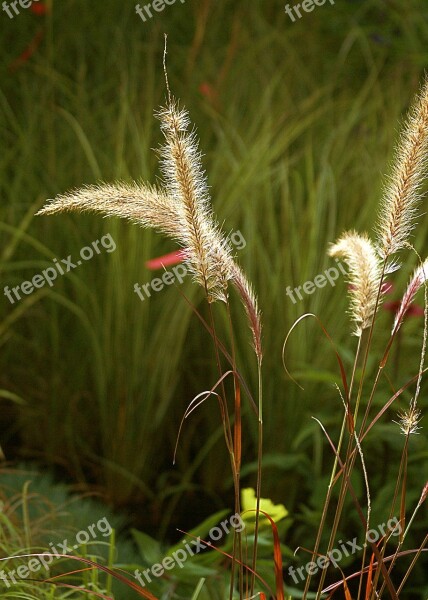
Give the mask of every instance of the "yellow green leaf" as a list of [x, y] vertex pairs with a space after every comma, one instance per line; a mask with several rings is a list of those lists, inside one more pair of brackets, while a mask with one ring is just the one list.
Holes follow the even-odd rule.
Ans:
[[[257, 504], [255, 490], [252, 488], [243, 488], [241, 492], [242, 518], [246, 521], [254, 521], [255, 517], [255, 512]], [[274, 522], [278, 522], [288, 515], [288, 511], [283, 504], [274, 504], [270, 499], [264, 498], [260, 498], [260, 510], [268, 514]], [[269, 524], [268, 520], [262, 515], [260, 516], [259, 526], [264, 526]]]

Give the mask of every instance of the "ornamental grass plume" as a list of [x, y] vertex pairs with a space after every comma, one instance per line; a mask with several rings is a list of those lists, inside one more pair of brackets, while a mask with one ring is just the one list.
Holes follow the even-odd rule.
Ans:
[[220, 300], [226, 303], [228, 296], [228, 283], [232, 283], [237, 290], [245, 307], [253, 337], [255, 350], [259, 363], [262, 357], [261, 338], [261, 320], [256, 298], [246, 277], [233, 259], [230, 245], [213, 216], [207, 185], [195, 132], [189, 131], [190, 121], [187, 111], [180, 109], [176, 100], [171, 97], [168, 86], [168, 104], [157, 113], [161, 126], [166, 142], [160, 149], [161, 165], [163, 180], [160, 188], [141, 182], [126, 183], [122, 182], [91, 184], [49, 200], [36, 214], [45, 215], [71, 211], [94, 211], [109, 216], [119, 216], [145, 227], [155, 228], [178, 242], [183, 249], [183, 253], [196, 282], [203, 287], [209, 302]]
[[[354, 334], [360, 337], [363, 330], [371, 326], [376, 312], [382, 300], [384, 289], [384, 276], [396, 269], [400, 265], [390, 257], [409, 244], [409, 237], [415, 225], [416, 211], [422, 196], [421, 190], [424, 177], [427, 173], [428, 159], [428, 79], [427, 76], [420, 93], [408, 116], [401, 138], [396, 150], [392, 173], [385, 188], [375, 229], [377, 236], [376, 244], [373, 244], [366, 234], [360, 235], [354, 232], [345, 233], [330, 247], [329, 255], [344, 258], [349, 268], [349, 275], [351, 302], [351, 314], [356, 326]], [[408, 288], [397, 313], [393, 328], [393, 333], [399, 328], [406, 312], [415, 294], [426, 278], [422, 270], [417, 270]]]
[[423, 504], [426, 500], [428, 497], [428, 481], [424, 486], [424, 487], [422, 491], [421, 496], [418, 503], [419, 506]]
[[190, 121], [187, 111], [180, 110], [175, 100], [170, 97], [167, 106], [159, 111], [158, 116], [165, 139], [165, 143], [160, 151], [164, 187], [168, 197], [172, 199], [177, 211], [180, 223], [180, 241], [186, 250], [187, 258], [192, 265], [195, 279], [206, 291], [210, 301], [217, 299], [226, 300], [227, 281], [231, 278], [231, 262], [230, 247], [224, 240], [213, 218], [205, 175], [203, 171], [195, 132], [188, 132]]
[[423, 263], [416, 268], [412, 276], [405, 292], [403, 296], [399, 307], [396, 314], [392, 330], [393, 334], [398, 331], [403, 321], [404, 317], [408, 311], [417, 293], [423, 284], [425, 284], [428, 278], [428, 258]]
[[154, 187], [141, 182], [126, 183], [122, 182], [111, 183], [101, 183], [94, 185], [89, 185], [58, 195], [53, 199], [48, 201], [35, 215], [49, 215], [62, 212], [70, 212], [74, 211], [83, 212], [87, 211], [100, 212], [108, 216], [117, 216], [128, 219], [143, 226], [156, 228], [176, 240], [180, 237], [180, 225], [177, 219], [177, 211], [170, 197]]
[[426, 78], [420, 93], [407, 118], [401, 140], [396, 149], [392, 172], [385, 187], [380, 212], [376, 229], [378, 239], [377, 243], [380, 256], [385, 260], [405, 246], [414, 227], [417, 208], [422, 196], [421, 188], [424, 177], [427, 173], [428, 157], [428, 76]]
[[329, 255], [333, 257], [340, 257], [344, 259], [349, 269], [349, 291], [351, 299], [350, 313], [355, 325], [354, 335], [360, 337], [363, 330], [371, 326], [376, 311], [379, 305], [379, 291], [381, 286], [382, 268], [380, 260], [375, 247], [367, 235], [362, 235], [352, 231], [343, 234], [336, 243], [332, 244], [329, 250]]
[[[262, 362], [261, 317], [256, 297], [249, 281], [233, 258], [230, 244], [213, 216], [206, 178], [202, 165], [201, 155], [195, 131], [190, 129], [190, 119], [187, 111], [180, 108], [177, 101], [171, 96], [168, 80], [166, 76], [168, 99], [165, 107], [157, 113], [165, 140], [159, 151], [162, 178], [161, 185], [157, 187], [141, 182], [90, 185], [67, 193], [49, 201], [37, 214], [42, 215], [74, 210], [100, 212], [108, 216], [119, 216], [146, 227], [155, 228], [178, 242], [182, 249], [182, 256], [195, 280], [204, 290], [208, 302], [220, 301], [228, 303], [229, 283], [235, 287], [243, 303], [252, 335], [258, 366], [258, 456], [257, 485], [258, 503], [260, 498], [262, 441], [262, 405], [261, 366]], [[235, 386], [235, 415], [233, 436], [231, 431], [226, 399], [218, 394], [227, 446], [231, 454], [235, 496], [235, 509], [239, 512], [240, 469], [242, 437], [240, 389], [233, 354], [231, 360]], [[242, 565], [242, 547], [235, 537], [234, 544], [230, 597], [233, 589], [236, 564]], [[224, 378], [221, 367], [213, 316], [210, 311], [213, 338], [215, 343], [217, 364], [220, 372], [220, 385]], [[257, 505], [252, 569], [255, 574], [259, 505]], [[239, 566], [239, 579], [243, 587], [243, 568]], [[249, 589], [254, 587], [254, 576]]]
[[250, 323], [250, 328], [252, 332], [254, 349], [260, 363], [262, 359], [261, 328], [261, 315], [258, 306], [257, 299], [252, 286], [249, 282], [245, 275], [238, 265], [234, 262], [232, 269], [232, 280], [234, 285], [237, 289], [240, 296]]

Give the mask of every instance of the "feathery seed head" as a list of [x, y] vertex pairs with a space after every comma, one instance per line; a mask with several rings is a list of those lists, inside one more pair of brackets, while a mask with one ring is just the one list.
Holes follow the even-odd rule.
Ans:
[[361, 235], [354, 232], [345, 232], [335, 244], [331, 245], [328, 254], [333, 257], [340, 257], [344, 259], [349, 269], [348, 279], [349, 277], [351, 302], [350, 312], [356, 327], [354, 332], [355, 336], [361, 336], [363, 330], [371, 326], [378, 301], [382, 271], [380, 261], [374, 246], [369, 238], [365, 235]]
[[261, 314], [258, 307], [258, 302], [251, 285], [243, 272], [238, 265], [233, 264], [232, 271], [232, 282], [240, 295], [243, 304], [248, 318], [253, 338], [253, 344], [255, 352], [260, 364], [263, 356], [262, 347], [262, 335]]
[[425, 284], [428, 278], [428, 258], [423, 263], [416, 268], [411, 278], [407, 288], [402, 298], [400, 306], [396, 314], [392, 330], [394, 334], [400, 327], [406, 313], [413, 301], [417, 292], [418, 292], [422, 285]]
[[404, 435], [408, 436], [412, 434], [418, 434], [418, 430], [422, 428], [418, 426], [421, 416], [421, 411], [412, 406], [409, 410], [398, 414], [399, 422], [394, 421], [400, 426], [401, 431]]
[[419, 506], [423, 504], [428, 497], [428, 482], [427, 482], [424, 487], [422, 491], [422, 493], [420, 499], [418, 503]]
[[233, 259], [230, 243], [222, 234], [212, 213], [205, 173], [202, 167], [201, 157], [195, 132], [189, 131], [190, 121], [187, 111], [179, 109], [178, 104], [170, 95], [168, 83], [168, 105], [157, 113], [165, 141], [160, 151], [163, 188], [159, 190], [152, 186], [142, 183], [122, 183], [90, 185], [67, 193], [47, 202], [37, 214], [42, 215], [74, 210], [100, 212], [106, 215], [126, 218], [145, 227], [156, 228], [177, 241], [183, 247], [187, 263], [196, 281], [204, 287], [209, 302], [217, 300], [228, 301], [228, 282], [232, 282], [239, 292], [247, 314], [257, 356], [260, 364], [262, 358], [261, 335], [261, 320], [256, 298], [251, 286], [243, 273]]
[[196, 281], [202, 285], [206, 291], [209, 301], [220, 300], [226, 301], [227, 295], [227, 284], [231, 276], [231, 247], [222, 234], [212, 215], [210, 202], [195, 135], [186, 133], [189, 123], [188, 114], [184, 111], [179, 111], [173, 103], [161, 112], [166, 143], [162, 150], [162, 166], [165, 182], [165, 189], [160, 190], [144, 183], [122, 183], [89, 185], [69, 192], [47, 202], [37, 214], [42, 215], [76, 210], [80, 212], [87, 211], [99, 212], [109, 216], [117, 216], [128, 219], [145, 227], [153, 227], [176, 240], [185, 250], [189, 263], [189, 267]]
[[140, 182], [126, 183], [118, 182], [114, 184], [102, 183], [95, 185], [88, 185], [61, 195], [48, 201], [36, 214], [45, 215], [74, 211], [83, 212], [99, 212], [107, 216], [116, 216], [128, 219], [145, 227], [153, 227], [176, 239], [179, 239], [180, 227], [177, 212], [171, 199], [163, 192], [152, 186]]
[[378, 239], [377, 243], [379, 255], [385, 260], [405, 246], [414, 227], [417, 210], [421, 197], [421, 187], [427, 172], [428, 158], [428, 77], [425, 81], [415, 106], [411, 109], [395, 154], [392, 172], [387, 181], [384, 191], [378, 222], [376, 229]]
[[230, 246], [226, 243], [212, 214], [206, 178], [202, 165], [201, 157], [195, 132], [188, 132], [190, 121], [187, 111], [180, 110], [176, 101], [172, 98], [167, 107], [160, 110], [158, 114], [165, 139], [165, 143], [160, 150], [163, 183], [168, 196], [171, 197], [181, 218], [182, 230], [182, 241], [186, 249], [195, 280], [205, 288], [210, 301], [218, 299], [226, 301], [227, 295], [227, 282], [230, 278]]

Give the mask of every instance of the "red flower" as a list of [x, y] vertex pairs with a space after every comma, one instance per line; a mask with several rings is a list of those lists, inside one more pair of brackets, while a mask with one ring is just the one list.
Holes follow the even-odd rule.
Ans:
[[[424, 315], [424, 310], [421, 306], [411, 303], [405, 314], [408, 316], [420, 317]], [[394, 301], [383, 304], [383, 308], [386, 310], [395, 314], [396, 314], [399, 309], [401, 305], [401, 301]]]
[[47, 5], [42, 2], [36, 3], [38, 4], [33, 3], [30, 7], [31, 12], [32, 12], [37, 15], [43, 15], [47, 14], [49, 9], [48, 9]]
[[164, 267], [173, 265], [181, 263], [185, 259], [185, 255], [184, 251], [180, 250], [179, 251], [175, 251], [160, 257], [156, 258], [146, 261], [145, 266], [150, 270], [154, 270], [161, 269]]

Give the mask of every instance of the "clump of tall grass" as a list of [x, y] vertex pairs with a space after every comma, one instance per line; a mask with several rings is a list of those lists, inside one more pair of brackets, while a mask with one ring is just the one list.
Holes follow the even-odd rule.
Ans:
[[[130, 576], [112, 567], [119, 554], [129, 556], [129, 544], [121, 545], [117, 538], [115, 529], [111, 528], [108, 538], [97, 539], [71, 547], [69, 540], [75, 539], [82, 524], [85, 529], [91, 521], [97, 522], [101, 514], [107, 520], [105, 507], [85, 498], [70, 495], [66, 487], [54, 484], [49, 476], [26, 469], [2, 465], [0, 472], [2, 484], [0, 492], [0, 598], [8, 599], [45, 600], [75, 598], [95, 599], [102, 598], [113, 600], [117, 588], [121, 598], [131, 599], [136, 597], [155, 598], [140, 588]], [[120, 523], [111, 513], [108, 518], [113, 523]]]
[[[346, 597], [351, 598], [348, 581], [358, 578], [357, 598], [373, 599], [382, 597], [387, 591], [391, 598], [397, 598], [410, 575], [416, 560], [425, 550], [427, 537], [416, 550], [403, 550], [407, 532], [426, 496], [424, 491], [406, 527], [406, 477], [410, 436], [419, 430], [420, 412], [418, 404], [425, 357], [427, 329], [427, 309], [419, 369], [413, 378], [390, 397], [377, 414], [372, 415], [373, 402], [380, 379], [386, 368], [390, 349], [410, 305], [419, 289], [426, 284], [426, 262], [417, 267], [402, 300], [384, 353], [366, 399], [367, 365], [372, 346], [377, 314], [382, 302], [386, 280], [400, 265], [395, 257], [400, 250], [410, 247], [409, 237], [413, 228], [427, 162], [428, 116], [428, 83], [425, 83], [418, 102], [412, 111], [397, 153], [395, 166], [384, 196], [377, 227], [377, 238], [374, 242], [368, 236], [352, 232], [344, 233], [330, 249], [330, 256], [343, 258], [349, 269], [350, 312], [358, 342], [350, 378], [339, 355], [343, 388], [339, 390], [345, 411], [339, 442], [335, 444], [324, 430], [334, 454], [334, 464], [312, 556], [313, 562], [321, 555], [326, 561], [334, 547], [346, 500], [350, 497], [366, 535], [371, 527], [371, 501], [370, 478], [365, 459], [364, 439], [379, 420], [408, 387], [415, 383], [416, 388], [408, 409], [399, 415], [400, 428], [406, 437], [388, 517], [398, 516], [400, 535], [397, 546], [389, 557], [386, 553], [392, 537], [385, 535], [378, 543], [371, 543], [363, 551], [361, 570], [348, 576], [342, 573], [336, 584], [325, 587], [328, 568], [322, 569], [315, 597], [343, 588]], [[237, 533], [234, 538], [229, 598], [234, 597], [235, 587], [241, 599], [253, 597], [256, 590], [257, 548], [261, 492], [263, 423], [262, 410], [262, 335], [261, 316], [256, 296], [248, 279], [236, 262], [226, 238], [212, 213], [208, 188], [196, 135], [190, 128], [189, 115], [172, 96], [167, 80], [167, 103], [158, 113], [165, 142], [159, 150], [162, 178], [161, 185], [156, 186], [141, 182], [90, 185], [58, 196], [46, 204], [37, 214], [48, 215], [70, 211], [93, 211], [109, 216], [119, 216], [142, 226], [156, 229], [179, 243], [196, 282], [202, 289], [207, 302], [208, 319], [197, 313], [213, 340], [214, 355], [218, 371], [218, 381], [192, 401], [185, 416], [213, 396], [218, 402], [233, 476], [236, 512], [240, 512], [240, 480], [242, 444], [241, 389], [245, 390], [258, 422], [258, 458], [255, 519], [252, 558], [246, 562], [243, 540]], [[229, 292], [231, 287], [236, 290], [245, 308], [252, 337], [258, 375], [257, 404], [253, 399], [236, 363], [233, 323], [231, 316]], [[216, 316], [213, 306], [217, 302], [224, 304], [231, 333], [227, 341], [219, 340], [216, 328]], [[350, 480], [359, 459], [366, 488], [365, 509]], [[339, 487], [327, 548], [320, 553], [321, 540], [330, 512], [333, 493]], [[414, 558], [398, 585], [394, 583], [394, 568], [400, 557], [409, 554]], [[283, 599], [284, 592], [276, 544], [275, 566], [277, 577], [276, 598]], [[229, 408], [226, 380], [229, 376], [233, 380], [233, 413]], [[313, 575], [309, 574], [306, 580], [303, 598], [309, 597]], [[359, 414], [362, 400], [366, 400], [363, 416]]]
[[[240, 513], [240, 477], [242, 440], [241, 387], [246, 388], [235, 361], [233, 324], [229, 301], [229, 291], [232, 286], [241, 300], [248, 318], [258, 370], [258, 403], [257, 408], [249, 393], [249, 399], [255, 409], [258, 422], [258, 440], [257, 503], [251, 569], [247, 570], [246, 585], [244, 581], [242, 539], [235, 531], [230, 599], [233, 595], [236, 566], [241, 598], [249, 596], [253, 594], [255, 584], [258, 528], [260, 507], [262, 439], [262, 383], [261, 372], [263, 355], [261, 316], [256, 296], [251, 284], [233, 256], [229, 242], [213, 216], [206, 178], [203, 168], [196, 133], [190, 129], [189, 115], [171, 94], [165, 68], [167, 103], [157, 112], [165, 142], [159, 150], [162, 181], [160, 187], [141, 182], [92, 185], [60, 195], [46, 203], [37, 215], [48, 215], [69, 211], [94, 211], [110, 216], [119, 216], [142, 226], [156, 229], [179, 243], [195, 282], [201, 286], [207, 302], [209, 318], [206, 323], [200, 314], [214, 342], [215, 359], [218, 369], [219, 379], [207, 393], [197, 396], [190, 406], [186, 416], [211, 396], [215, 396], [218, 400], [226, 444], [230, 457], [234, 485], [235, 511]], [[215, 302], [225, 303], [230, 329], [230, 347], [218, 339], [213, 308]], [[233, 381], [233, 415], [229, 414], [225, 380], [229, 375]]]
[[[422, 261], [411, 245], [410, 237], [414, 228], [428, 163], [428, 79], [426, 79], [416, 103], [411, 110], [398, 146], [391, 174], [385, 188], [375, 232], [376, 237], [373, 242], [368, 235], [352, 231], [344, 233], [329, 249], [330, 256], [343, 258], [348, 267], [348, 284], [350, 300], [350, 313], [357, 341], [351, 375], [347, 375], [340, 356], [342, 387], [339, 391], [345, 413], [339, 439], [336, 444], [322, 426], [334, 455], [334, 463], [311, 560], [325, 560], [316, 588], [316, 599], [328, 593], [329, 597], [342, 588], [346, 598], [372, 600], [384, 597], [399, 598], [419, 557], [427, 551], [428, 535], [423, 537], [418, 548], [404, 550], [406, 537], [418, 511], [427, 497], [425, 484], [421, 481], [421, 495], [409, 518], [407, 479], [410, 437], [420, 429], [421, 410], [419, 404], [422, 376], [426, 372], [425, 361], [428, 320], [427, 296], [428, 260]], [[370, 487], [370, 473], [366, 461], [365, 438], [382, 417], [397, 403], [403, 393], [415, 387], [408, 407], [398, 414], [397, 444], [400, 430], [404, 437], [401, 461], [397, 466], [397, 479], [385, 519], [396, 519], [395, 531], [386, 531], [376, 543], [370, 540], [372, 504], [377, 492]], [[420, 288], [425, 288], [425, 315], [419, 366], [413, 377], [384, 400], [380, 409], [373, 410], [379, 403], [379, 384], [383, 374], [388, 378], [387, 368], [390, 351], [405, 317]], [[419, 262], [398, 306], [392, 328], [384, 351], [377, 359], [377, 368], [373, 382], [369, 381], [367, 365], [375, 353], [373, 342], [376, 329], [376, 318], [388, 285], [388, 279], [401, 265], [396, 255], [404, 249], [413, 249]], [[364, 530], [364, 545], [360, 569], [346, 576], [336, 564], [337, 582], [326, 586], [326, 577], [332, 562], [329, 558], [341, 540], [337, 540], [339, 527], [344, 519], [344, 508], [347, 501], [351, 502]], [[361, 464], [361, 475], [365, 485], [365, 499], [358, 497], [353, 482], [357, 459]], [[398, 560], [410, 555], [412, 560], [402, 574], [396, 575]], [[314, 573], [308, 572], [302, 598], [308, 598]], [[321, 541], [331, 516], [331, 527], [325, 551], [321, 546]], [[357, 583], [352, 596], [350, 590], [356, 579]], [[337, 492], [334, 508], [331, 501]], [[360, 415], [361, 404], [365, 411]]]

